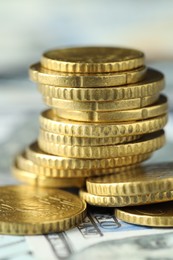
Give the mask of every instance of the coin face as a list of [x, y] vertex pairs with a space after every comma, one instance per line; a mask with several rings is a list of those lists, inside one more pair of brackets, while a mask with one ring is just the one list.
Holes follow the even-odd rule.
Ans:
[[114, 174], [107, 176], [103, 177], [91, 178], [87, 179], [87, 191], [92, 194], [99, 195], [105, 195], [103, 196], [112, 195], [116, 196], [121, 195], [137, 195], [148, 194], [156, 192], [167, 191], [173, 190], [173, 184], [172, 180], [173, 176], [173, 163], [163, 163], [159, 164], [153, 164], [145, 166], [141, 166], [128, 172], [123, 172], [120, 174], [114, 175]]
[[127, 207], [123, 209], [116, 209], [115, 213], [116, 217], [126, 222], [128, 222], [134, 224], [150, 226], [165, 227], [173, 226], [173, 200], [169, 202], [159, 203], [159, 204], [131, 207]]
[[57, 49], [49, 51], [44, 53], [41, 62], [43, 66], [49, 69], [65, 72], [84, 72], [88, 73], [109, 72], [122, 71], [130, 69], [136, 68], [143, 65], [144, 61], [144, 54], [140, 51], [132, 49], [123, 48], [107, 47], [82, 47], [78, 48]]
[[61, 190], [55, 189], [47, 189], [35, 188], [27, 186], [6, 186], [0, 188], [1, 199], [0, 200], [0, 233], [7, 234], [39, 234], [60, 231], [71, 227], [81, 221], [85, 214], [86, 207], [85, 203], [76, 196], [67, 192]]

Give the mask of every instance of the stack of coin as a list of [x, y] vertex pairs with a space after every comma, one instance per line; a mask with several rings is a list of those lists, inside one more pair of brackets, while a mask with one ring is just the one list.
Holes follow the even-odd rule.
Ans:
[[163, 129], [167, 121], [167, 98], [159, 93], [164, 87], [164, 75], [156, 70], [146, 68], [144, 62], [144, 54], [140, 51], [122, 48], [100, 47], [85, 47], [54, 50], [44, 53], [40, 63], [31, 66], [30, 71], [31, 79], [36, 82], [46, 104], [52, 108], [43, 112], [40, 117], [40, 131], [38, 140], [27, 148], [24, 152], [17, 157], [14, 167], [14, 173], [21, 180], [36, 185], [47, 187], [81, 187], [85, 185], [85, 178], [101, 175], [123, 172], [135, 167], [141, 162], [149, 158], [154, 151], [162, 147], [165, 141]]

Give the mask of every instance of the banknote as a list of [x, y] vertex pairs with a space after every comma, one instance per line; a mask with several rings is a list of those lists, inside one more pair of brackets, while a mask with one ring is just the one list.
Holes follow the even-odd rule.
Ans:
[[[148, 228], [140, 226], [127, 224], [115, 218], [113, 209], [109, 209], [93, 207], [89, 207], [87, 216], [82, 224], [77, 227], [65, 232], [39, 236], [0, 236], [0, 259], [30, 260], [31, 259], [48, 259], [52, 260], [57, 259], [97, 259], [101, 257], [104, 259], [114, 259], [116, 253], [116, 259], [125, 259], [125, 254], [128, 254], [129, 259], [144, 259], [170, 259], [173, 240], [173, 233], [171, 229], [164, 229]], [[2, 91], [4, 95], [0, 95], [0, 120], [1, 124], [0, 133], [0, 185], [15, 184], [19, 182], [11, 176], [11, 165], [17, 153], [37, 138], [39, 126], [38, 117], [41, 110], [45, 108], [42, 102], [41, 97], [33, 87], [23, 79], [18, 85], [18, 80], [14, 82], [14, 90], [12, 87], [12, 82], [0, 82], [0, 86], [5, 86]], [[173, 136], [172, 132], [173, 126], [173, 113], [170, 111], [169, 122], [166, 128], [167, 138], [167, 144], [159, 151], [155, 153], [149, 162], [172, 161], [172, 154]]]

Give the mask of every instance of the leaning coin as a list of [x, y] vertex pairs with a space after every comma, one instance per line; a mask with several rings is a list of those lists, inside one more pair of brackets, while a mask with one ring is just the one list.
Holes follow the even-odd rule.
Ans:
[[158, 93], [164, 89], [164, 75], [160, 72], [156, 70], [149, 68], [147, 71], [145, 78], [141, 81], [134, 84], [125, 85], [117, 87], [91, 88], [80, 88], [64, 87], [60, 87], [51, 85], [39, 84], [38, 87], [39, 91], [41, 92], [43, 96], [53, 97], [59, 99], [71, 100], [87, 102], [85, 101], [109, 101], [122, 100], [140, 98], [157, 95]]
[[113, 72], [129, 70], [139, 67], [144, 65], [144, 53], [138, 50], [132, 49], [112, 47], [80, 47], [76, 48], [57, 49], [48, 51], [43, 54], [41, 61], [42, 66], [51, 70], [59, 71], [64, 72], [81, 73], [94, 73]]
[[173, 191], [169, 191], [153, 193], [145, 194], [141, 195], [125, 196], [120, 195], [116, 196], [107, 196], [95, 195], [87, 192], [86, 190], [82, 189], [81, 189], [79, 194], [81, 198], [91, 205], [105, 207], [123, 207], [139, 205], [150, 204], [163, 202], [173, 200]]
[[145, 77], [146, 71], [146, 67], [144, 66], [137, 69], [123, 72], [110, 73], [96, 74], [77, 74], [69, 73], [57, 72], [46, 69], [42, 67], [41, 67], [40, 63], [39, 63], [32, 65], [30, 68], [30, 78], [35, 82], [42, 84], [54, 85], [64, 87], [78, 87], [82, 88], [93, 87], [99, 87], [116, 86], [128, 84], [133, 83], [135, 83], [141, 80]]
[[165, 131], [161, 130], [159, 131], [154, 133], [148, 134], [144, 136], [140, 139], [131, 143], [114, 145], [100, 146], [70, 146], [57, 144], [43, 141], [43, 140], [38, 139], [38, 143], [40, 148], [44, 151], [48, 153], [60, 156], [63, 156], [75, 158], [84, 158], [97, 159], [117, 157], [133, 155], [149, 153], [154, 151], [162, 147], [165, 143], [165, 137], [164, 132]]
[[86, 186], [88, 192], [95, 195], [112, 196], [130, 196], [148, 194], [160, 192], [173, 191], [173, 163], [159, 163], [157, 164], [153, 164], [144, 166], [140, 166], [130, 171], [115, 175], [111, 175], [103, 177], [91, 178], [87, 179]]
[[62, 157], [53, 155], [46, 153], [41, 150], [36, 142], [32, 144], [26, 149], [26, 155], [28, 159], [39, 166], [42, 166], [46, 168], [51, 168], [67, 170], [79, 170], [77, 169], [84, 170], [104, 169], [109, 168], [115, 168], [139, 163], [150, 158], [151, 154], [152, 153], [141, 154], [124, 157], [114, 158], [116, 157], [104, 159], [82, 159], [78, 158]]
[[63, 231], [71, 228], [81, 223], [84, 218], [86, 214], [86, 206], [85, 202], [81, 200], [76, 196], [70, 193], [61, 190], [53, 189], [47, 189], [22, 186], [5, 186], [0, 188], [1, 199], [0, 204], [0, 234], [17, 235], [25, 235], [40, 234], [44, 234]]
[[74, 121], [67, 119], [63, 119], [55, 115], [52, 110], [47, 110], [42, 112], [40, 116], [40, 127], [46, 131], [51, 132], [57, 134], [70, 136], [83, 137], [91, 137], [91, 138], [95, 137], [99, 138], [112, 137], [122, 136], [139, 135], [154, 132], [161, 129], [166, 125], [168, 117], [167, 114], [165, 114], [149, 119], [139, 119], [139, 121], [113, 122], [101, 122], [103, 123], [85, 122]]
[[126, 222], [133, 224], [141, 225], [145, 226], [162, 227], [173, 227], [173, 201], [169, 201], [171, 202], [167, 202], [151, 205], [140, 206], [134, 207], [128, 207], [121, 209], [116, 209], [115, 212], [115, 216], [120, 219]]

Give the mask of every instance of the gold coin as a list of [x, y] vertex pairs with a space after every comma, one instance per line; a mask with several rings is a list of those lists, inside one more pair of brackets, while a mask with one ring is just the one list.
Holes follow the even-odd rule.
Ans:
[[40, 63], [36, 64], [35, 64], [30, 67], [30, 78], [35, 82], [42, 84], [54, 85], [58, 86], [67, 87], [78, 87], [83, 88], [92, 87], [99, 87], [116, 86], [123, 85], [131, 83], [135, 83], [141, 80], [145, 77], [146, 71], [146, 67], [144, 66], [134, 70], [116, 73], [91, 74], [79, 74], [67, 73], [52, 71], [41, 67]]
[[41, 61], [42, 66], [51, 70], [59, 71], [64, 72], [81, 73], [92, 73], [113, 72], [129, 70], [142, 66], [144, 63], [144, 54], [140, 51], [132, 49], [111, 47], [80, 47], [76, 48], [57, 49], [48, 51], [43, 54]]
[[[120, 219], [126, 222], [133, 224], [141, 225], [145, 226], [162, 227], [172, 227], [173, 225], [173, 201], [169, 201], [171, 202], [167, 202], [151, 205], [140, 206], [134, 207], [128, 207], [121, 209], [116, 209], [115, 212], [115, 216]], [[172, 200], [172, 195], [171, 198]]]
[[[81, 137], [101, 138], [110, 137], [124, 136], [135, 135], [140, 135], [148, 133], [154, 132], [163, 128], [166, 124], [168, 118], [166, 113], [160, 116], [149, 119], [146, 119], [133, 122], [134, 121], [128, 122], [120, 122], [94, 123], [86, 122], [72, 121], [67, 119], [63, 119], [55, 115], [52, 110], [47, 110], [42, 112], [40, 118], [40, 127], [46, 131], [62, 135]], [[160, 111], [161, 115], [162, 113], [161, 109]], [[167, 104], [164, 105], [167, 107]]]
[[152, 69], [148, 69], [145, 78], [141, 81], [134, 84], [116, 87], [94, 88], [83, 88], [61, 87], [41, 84], [37, 85], [39, 90], [43, 96], [53, 97], [58, 99], [69, 100], [84, 101], [82, 102], [91, 101], [105, 101], [122, 100], [140, 98], [157, 95], [158, 93], [164, 89], [164, 75], [158, 71]]
[[54, 113], [58, 115], [60, 117], [66, 119], [70, 118], [71, 120], [93, 122], [107, 122], [116, 121], [120, 122], [122, 121], [141, 120], [151, 118], [165, 114], [168, 110], [168, 106], [167, 99], [164, 95], [160, 95], [160, 96], [159, 100], [155, 103], [147, 107], [146, 107], [135, 109], [119, 111], [103, 111], [99, 112], [93, 111], [73, 111], [56, 108], [53, 109]]
[[157, 94], [158, 95], [144, 97], [142, 98], [131, 99], [123, 100], [119, 100], [104, 102], [99, 101], [99, 102], [88, 101], [88, 102], [65, 100], [58, 99], [47, 97], [48, 96], [43, 97], [44, 102], [49, 106], [52, 107], [63, 110], [68, 110], [73, 111], [77, 110], [78, 111], [91, 111], [89, 112], [98, 111], [100, 112], [105, 111], [119, 111], [139, 108], [143, 107], [148, 106], [154, 103], [158, 100], [159, 95]]
[[131, 196], [155, 193], [168, 191], [173, 190], [173, 181], [172, 183], [173, 175], [173, 163], [160, 163], [143, 166], [140, 166], [130, 171], [119, 174], [87, 179], [86, 186], [89, 193], [97, 195], [110, 196]]
[[47, 142], [51, 142], [55, 144], [65, 145], [69, 145], [71, 146], [75, 145], [80, 146], [97, 146], [110, 145], [114, 144], [127, 143], [138, 139], [142, 136], [138, 135], [134, 136], [126, 136], [118, 137], [120, 136], [115, 137], [97, 138], [77, 137], [73, 136], [61, 135], [53, 133], [40, 129], [39, 139], [44, 141]]
[[[59, 169], [44, 167], [37, 165], [27, 158], [25, 154], [22, 154], [17, 156], [16, 160], [16, 164], [19, 169], [36, 174], [37, 174], [38, 177], [43, 177], [41, 176], [55, 178], [84, 178], [94, 176], [104, 175], [112, 173], [120, 173], [118, 172], [129, 170], [129, 169], [137, 167], [137, 164], [124, 166], [114, 168], [100, 169], [93, 169], [89, 170], [79, 169], [69, 169], [63, 170], [65, 169]], [[70, 183], [70, 179], [69, 180]]]
[[16, 165], [14, 165], [12, 170], [13, 174], [16, 178], [22, 182], [35, 186], [49, 188], [64, 188], [75, 187], [80, 188], [84, 186], [85, 186], [85, 179], [83, 178], [62, 178], [48, 177], [35, 174], [37, 173], [26, 171], [21, 169]]
[[26, 150], [26, 155], [28, 159], [32, 161], [39, 166], [58, 169], [69, 170], [67, 169], [74, 170], [79, 169], [83, 170], [98, 169], [113, 168], [134, 164], [136, 164], [148, 159], [151, 155], [151, 153], [141, 154], [131, 156], [115, 158], [99, 159], [87, 159], [73, 158], [61, 157], [52, 155], [45, 153], [39, 148], [37, 143], [32, 143]]
[[75, 158], [91, 158], [95, 159], [108, 158], [125, 156], [141, 154], [148, 153], [152, 152], [162, 147], [165, 143], [165, 138], [164, 131], [160, 130], [160, 131], [145, 135], [139, 140], [135, 141], [131, 143], [115, 145], [99, 146], [71, 146], [56, 144], [48, 142], [38, 139], [38, 143], [40, 148], [44, 151], [51, 154]]
[[44, 234], [63, 231], [69, 229], [78, 225], [82, 222], [86, 214], [86, 203], [73, 194], [61, 190], [53, 189], [47, 189], [37, 188], [25, 186], [5, 186], [0, 188], [1, 199], [0, 202], [0, 234], [17, 235], [25, 235], [40, 234]]
[[140, 195], [128, 196], [120, 196], [122, 195], [116, 196], [100, 196], [91, 194], [82, 189], [81, 189], [79, 194], [81, 198], [91, 205], [105, 207], [124, 207], [131, 206], [148, 204], [157, 203], [173, 200], [173, 191], [169, 191], [153, 193]]

